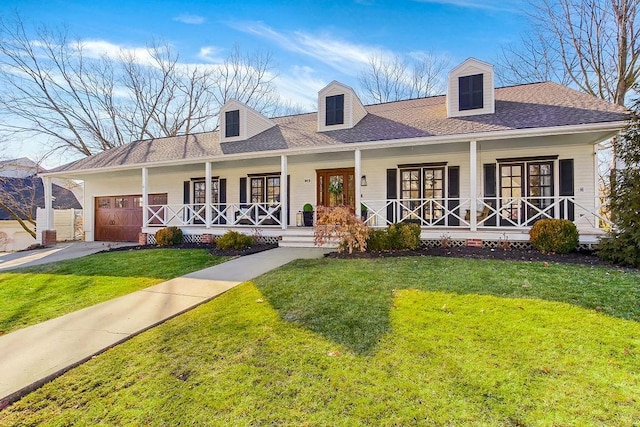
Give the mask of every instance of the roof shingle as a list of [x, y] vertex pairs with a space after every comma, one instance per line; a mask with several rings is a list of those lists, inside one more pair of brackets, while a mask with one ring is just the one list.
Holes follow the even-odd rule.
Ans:
[[312, 113], [274, 118], [276, 126], [245, 141], [219, 143], [218, 131], [180, 136], [137, 141], [57, 168], [53, 172], [91, 169], [178, 160], [218, 157], [233, 154], [337, 145], [359, 142], [381, 141], [508, 130], [542, 128], [623, 121], [628, 117], [624, 108], [551, 82], [540, 83], [498, 88], [495, 92], [495, 114], [447, 118], [445, 95], [439, 96], [386, 103], [367, 106], [368, 115], [353, 128], [326, 132], [317, 132], [317, 113]]

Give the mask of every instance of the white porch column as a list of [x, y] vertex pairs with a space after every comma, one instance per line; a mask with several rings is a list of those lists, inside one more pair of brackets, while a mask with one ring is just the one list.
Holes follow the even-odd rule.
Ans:
[[212, 217], [211, 205], [212, 201], [212, 171], [211, 162], [206, 162], [205, 165], [205, 226], [208, 230], [211, 227]]
[[354, 153], [355, 161], [354, 173], [355, 187], [355, 215], [360, 218], [361, 214], [361, 153], [360, 149], [356, 149]]
[[287, 197], [288, 191], [288, 182], [287, 178], [288, 174], [288, 159], [286, 155], [281, 155], [281, 169], [280, 184], [281, 224], [283, 230], [287, 230], [287, 221], [289, 214], [287, 207], [288, 203]]
[[149, 216], [148, 207], [149, 200], [148, 193], [148, 168], [144, 167], [142, 169], [142, 200], [141, 207], [142, 205], [143, 223], [143, 227], [146, 227], [148, 223], [148, 214]]
[[54, 225], [53, 214], [54, 214], [52, 206], [52, 178], [46, 175], [43, 179], [44, 192], [45, 206], [45, 230], [53, 230]]
[[477, 141], [473, 140], [470, 143], [470, 227], [471, 231], [477, 231]]

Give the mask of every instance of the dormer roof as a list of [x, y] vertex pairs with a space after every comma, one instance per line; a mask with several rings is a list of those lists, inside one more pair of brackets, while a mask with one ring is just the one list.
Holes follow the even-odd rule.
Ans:
[[[228, 101], [221, 107], [219, 116], [220, 118], [220, 142], [242, 141], [253, 137], [275, 126], [276, 123], [242, 102], [233, 99]], [[239, 121], [235, 123], [238, 127], [237, 132], [227, 133], [228, 126], [233, 124], [228, 122], [228, 118], [234, 118]], [[237, 111], [237, 114], [232, 113]]]
[[367, 115], [367, 111], [353, 89], [346, 85], [334, 80], [318, 92], [318, 103], [317, 126], [318, 132], [322, 132], [346, 129], [351, 129]]
[[447, 90], [447, 116], [452, 117], [475, 116], [473, 115], [492, 114], [495, 112], [495, 101], [494, 74], [493, 65], [483, 61], [473, 58], [468, 58], [449, 72]]

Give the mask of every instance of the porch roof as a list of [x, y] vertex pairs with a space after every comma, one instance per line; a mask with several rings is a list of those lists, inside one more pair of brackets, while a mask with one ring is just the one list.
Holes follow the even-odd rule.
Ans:
[[171, 137], [136, 141], [54, 169], [50, 173], [95, 170], [185, 160], [223, 159], [227, 156], [261, 152], [263, 156], [272, 151], [295, 151], [307, 149], [336, 147], [356, 143], [404, 141], [414, 139], [418, 140], [427, 138], [538, 129], [620, 122], [627, 119], [627, 112], [624, 108], [551, 82], [537, 83], [495, 89], [495, 114], [451, 118], [447, 117], [445, 95], [366, 106], [367, 116], [351, 129], [322, 132], [317, 132], [317, 112], [274, 118], [276, 126], [244, 141], [220, 143], [218, 131]]

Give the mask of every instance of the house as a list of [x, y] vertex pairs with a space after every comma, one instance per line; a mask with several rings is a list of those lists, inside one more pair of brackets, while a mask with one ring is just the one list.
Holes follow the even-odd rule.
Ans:
[[[23, 224], [33, 231], [37, 229], [32, 222], [37, 222], [37, 212], [45, 206], [44, 195], [44, 187], [42, 179], [34, 176], [34, 170], [30, 169], [32, 175], [28, 174], [30, 165], [23, 158], [15, 161], [6, 161], [1, 163], [3, 168], [0, 172], [0, 252], [21, 250], [40, 242], [24, 229]], [[75, 223], [81, 215], [82, 208], [73, 192], [69, 189], [54, 183], [51, 187], [52, 200], [51, 207], [55, 210], [56, 224], [60, 231], [57, 237], [69, 240], [74, 239]], [[20, 166], [15, 168], [8, 166], [13, 164]]]
[[447, 237], [458, 244], [491, 245], [505, 239], [514, 244], [527, 244], [529, 227], [539, 218], [566, 218], [576, 222], [583, 246], [598, 242], [605, 219], [597, 187], [597, 153], [599, 144], [617, 134], [625, 125], [628, 113], [620, 107], [550, 82], [495, 88], [493, 65], [471, 58], [449, 72], [447, 95], [364, 106], [352, 88], [335, 81], [318, 92], [318, 112], [269, 119], [240, 102], [230, 101], [221, 108], [219, 131], [138, 141], [65, 165], [42, 175], [46, 181], [61, 177], [84, 181], [85, 230], [86, 240], [116, 240], [154, 242], [154, 232], [170, 224], [181, 228], [189, 240], [197, 242], [236, 228], [288, 246], [313, 246], [312, 230], [301, 226], [299, 212], [307, 202], [315, 206], [348, 205], [360, 216], [366, 210], [366, 224], [380, 228], [409, 218], [420, 223], [425, 244]]

